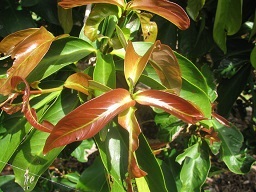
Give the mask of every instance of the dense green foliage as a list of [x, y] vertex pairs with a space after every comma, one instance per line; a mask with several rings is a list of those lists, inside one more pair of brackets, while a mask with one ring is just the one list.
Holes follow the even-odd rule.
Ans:
[[[6, 164], [12, 164], [14, 175], [0, 175], [0, 190], [5, 191], [120, 191], [136, 191], [143, 192], [152, 191], [191, 192], [202, 191], [208, 176], [214, 173], [212, 166], [212, 159], [221, 160], [232, 173], [243, 174], [248, 173], [255, 160], [251, 155], [256, 147], [250, 144], [255, 141], [256, 119], [256, 99], [255, 88], [256, 49], [255, 45], [256, 27], [256, 2], [247, 0], [222, 1], [212, 0], [178, 0], [174, 3], [166, 0], [134, 0], [130, 1], [116, 0], [63, 0], [59, 2], [51, 0], [5, 0], [0, 8], [0, 108], [0, 170], [3, 171]], [[247, 126], [241, 130], [227, 120], [232, 111], [234, 104], [252, 109], [252, 114], [247, 122]], [[55, 159], [72, 159], [85, 166], [81, 169], [68, 170], [64, 168], [62, 174], [50, 168]], [[87, 159], [94, 155], [91, 162]]]

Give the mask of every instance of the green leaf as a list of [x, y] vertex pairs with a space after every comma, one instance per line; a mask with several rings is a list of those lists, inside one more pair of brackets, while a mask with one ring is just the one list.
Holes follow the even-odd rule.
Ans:
[[[64, 147], [56, 149], [45, 155], [43, 153], [44, 144], [49, 134], [44, 132], [33, 129], [26, 140], [19, 147], [13, 157], [12, 162], [16, 180], [22, 188], [26, 191], [32, 191], [36, 184], [41, 174], [43, 174], [57, 156], [61, 151]], [[67, 92], [63, 92], [59, 97], [47, 110], [42, 119], [46, 119], [54, 123], [58, 122], [60, 118], [61, 118], [66, 114], [72, 110], [78, 104], [78, 99], [76, 94]]]
[[91, 41], [95, 41], [97, 38], [97, 34], [100, 23], [106, 18], [111, 15], [116, 15], [114, 16], [118, 17], [119, 11], [118, 7], [114, 5], [108, 4], [96, 4], [91, 11], [91, 12], [89, 16], [86, 21], [84, 29], [84, 33]]
[[179, 63], [182, 76], [182, 86], [180, 94], [180, 98], [181, 97], [191, 102], [197, 106], [203, 113], [206, 118], [209, 118], [211, 115], [211, 101], [210, 103], [211, 98], [209, 98], [208, 93], [208, 89], [209, 89], [206, 81], [203, 75], [202, 74], [196, 67], [193, 63], [181, 55], [175, 52], [178, 62]]
[[[113, 60], [113, 56], [109, 54], [105, 55], [98, 51], [96, 56], [97, 58], [97, 60], [93, 75], [93, 80], [100, 83], [113, 89], [116, 87], [116, 80], [115, 69], [115, 65]], [[102, 94], [104, 92], [97, 90], [95, 90], [95, 95], [98, 96]]]
[[84, 191], [106, 192], [110, 191], [108, 184], [108, 182], [104, 168], [104, 167], [100, 159], [101, 158], [96, 158], [94, 162], [89, 168], [85, 169], [80, 178], [78, 183], [77, 184], [76, 188], [79, 190]]
[[96, 145], [94, 145], [94, 141], [92, 139], [88, 139], [83, 141], [82, 142], [82, 143], [70, 154], [74, 157], [80, 162], [88, 162], [88, 156], [92, 153], [94, 149], [92, 148]]
[[72, 37], [69, 37], [65, 38], [59, 39], [53, 42], [48, 52], [42, 60], [38, 65], [30, 74], [27, 78], [27, 82], [32, 82], [41, 80], [55, 73], [62, 68], [83, 58], [95, 51], [95, 49], [92, 45], [85, 41], [78, 38]]
[[75, 0], [77, 1], [69, 0], [61, 0], [63, 1], [59, 2], [59, 5], [65, 8], [71, 8], [79, 6], [97, 3], [106, 3], [115, 5], [119, 6], [123, 8], [125, 7], [125, 3], [124, 0], [99, 0], [101, 1], [97, 0], [86, 0], [88, 1], [80, 0]]
[[181, 192], [200, 192], [201, 188], [205, 181], [209, 172], [210, 168], [210, 161], [208, 149], [206, 145], [198, 143], [196, 143], [196, 144], [186, 149], [185, 152], [179, 155], [176, 160], [181, 164], [182, 161], [184, 161], [180, 174], [181, 184], [182, 182]]
[[[112, 190], [113, 191], [115, 190], [114, 189], [119, 192], [125, 192], [124, 186], [123, 186], [125, 178], [125, 174], [127, 173], [128, 163], [128, 140], [127, 133], [124, 129], [120, 129], [120, 127], [118, 127], [116, 123], [112, 122], [111, 121], [111, 125], [109, 127], [108, 133], [104, 141], [101, 140], [98, 133], [95, 137], [94, 137], [98, 147], [102, 161], [108, 176], [109, 177], [108, 184]], [[113, 182], [110, 181], [113, 180]]]
[[255, 159], [247, 154], [244, 153], [246, 152], [241, 151], [241, 147], [242, 147], [244, 141], [242, 133], [234, 126], [228, 127], [226, 127], [220, 123], [216, 120], [213, 120], [214, 129], [218, 132], [218, 136], [222, 143], [221, 146], [221, 158], [225, 163], [229, 169], [231, 171], [237, 174], [243, 174], [249, 172], [252, 165], [255, 161]]
[[64, 31], [64, 33], [70, 33], [72, 29], [73, 25], [72, 9], [63, 9], [63, 8], [58, 6], [58, 16], [60, 24], [62, 27]]
[[235, 34], [239, 29], [241, 25], [242, 21], [242, 0], [225, 1], [219, 0], [218, 2], [216, 14], [214, 24], [213, 35], [214, 39], [217, 44], [222, 50], [225, 54], [227, 52], [226, 43], [226, 36]]
[[[250, 60], [253, 67], [256, 69], [256, 46], [255, 46], [252, 51], [250, 56]], [[255, 25], [256, 25], [256, 24], [255, 23]]]
[[139, 148], [135, 151], [136, 155], [138, 163], [138, 164], [142, 169], [148, 173], [145, 177], [148, 187], [152, 192], [155, 191], [167, 192], [165, 181], [163, 177], [163, 175], [162, 170], [149, 145], [144, 135], [142, 134], [140, 134], [139, 139], [140, 143]]
[[205, 0], [188, 0], [187, 6], [186, 9], [188, 13], [189, 16], [195, 21], [197, 21], [199, 13], [203, 7], [205, 3]]

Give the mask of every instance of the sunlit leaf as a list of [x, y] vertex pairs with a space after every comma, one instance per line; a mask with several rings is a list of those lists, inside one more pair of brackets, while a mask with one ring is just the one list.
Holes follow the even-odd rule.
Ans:
[[188, 123], [194, 124], [204, 118], [203, 114], [193, 105], [189, 102], [173, 94], [161, 91], [155, 90], [147, 90], [135, 94], [134, 99], [139, 103], [143, 105], [147, 105], [156, 107], [162, 109]]
[[6, 55], [10, 54], [17, 44], [24, 40], [26, 38], [39, 30], [38, 28], [29, 28], [31, 29], [27, 29], [19, 31], [18, 31], [7, 36], [0, 42], [0, 53], [4, 53]]
[[59, 2], [59, 5], [65, 8], [72, 8], [74, 7], [86, 5], [94, 3], [96, 4], [97, 3], [103, 3], [116, 5], [121, 7], [125, 7], [125, 3], [124, 0], [61, 0], [63, 1]]
[[33, 33], [18, 44], [14, 48], [11, 53], [12, 58], [15, 59], [15, 60], [12, 67], [7, 71], [8, 76], [9, 77], [4, 79], [0, 79], [0, 93], [4, 95], [5, 95], [9, 94], [11, 90], [10, 81], [13, 76], [18, 76], [24, 78], [26, 78], [29, 74], [37, 65], [46, 53], [48, 50], [51, 44], [54, 39], [54, 36], [43, 27], [40, 28], [40, 29]]
[[174, 53], [170, 47], [160, 43], [162, 42], [158, 41], [155, 43], [155, 47], [151, 55], [150, 62], [153, 67], [158, 75], [162, 83], [165, 87], [174, 91], [178, 94], [179, 94], [181, 87], [182, 81], [180, 68], [178, 62]]
[[119, 16], [118, 15], [118, 13], [119, 11], [117, 6], [109, 4], [96, 4], [91, 11], [91, 12], [89, 16], [86, 21], [84, 28], [84, 33], [91, 41], [95, 41], [97, 38], [97, 36], [98, 28], [101, 22], [107, 17], [111, 15]]
[[130, 4], [130, 8], [137, 10], [144, 10], [161, 16], [173, 23], [178, 27], [183, 30], [188, 28], [190, 24], [190, 22], [189, 18], [183, 8], [178, 5], [178, 4], [164, 0], [132, 0]]
[[146, 65], [148, 61], [152, 51], [154, 47], [152, 45], [143, 56], [141, 56], [137, 53], [136, 52], [133, 45], [131, 41], [129, 41], [128, 44], [125, 56], [124, 65], [124, 71], [126, 80], [129, 86], [132, 87], [136, 84]]
[[225, 54], [227, 52], [226, 43], [226, 36], [235, 34], [240, 28], [242, 21], [242, 1], [240, 0], [236, 0], [232, 1], [218, 1], [217, 9], [215, 18], [214, 23], [213, 35], [214, 39], [217, 44], [222, 50]]
[[115, 89], [89, 101], [80, 106], [59, 121], [52, 131], [45, 144], [44, 153], [46, 153], [52, 149], [58, 147], [63, 146], [72, 142], [82, 140], [93, 137], [96, 134], [113, 118], [119, 113], [132, 106], [135, 105], [135, 101], [132, 100], [128, 91], [123, 89]]
[[152, 42], [154, 43], [157, 37], [158, 27], [157, 29], [157, 24], [154, 22], [149, 20], [152, 18], [152, 14], [146, 13], [139, 13], [138, 15], [140, 19], [141, 25], [142, 30], [145, 43], [146, 42]]
[[73, 75], [69, 76], [67, 80], [65, 81], [64, 86], [67, 88], [73, 89], [81, 92], [87, 95], [89, 94], [88, 92], [88, 88], [89, 84], [88, 80], [91, 80], [91, 77], [89, 75], [79, 72], [80, 73], [71, 74]]
[[137, 149], [139, 145], [139, 141], [138, 137], [141, 132], [141, 130], [135, 115], [136, 108], [133, 108], [131, 107], [120, 114], [119, 114], [118, 118], [118, 122], [122, 127], [128, 131], [129, 135], [129, 156], [128, 165], [129, 177], [133, 178], [136, 177], [142, 177], [146, 175], [146, 173], [138, 167], [136, 160], [134, 156], [134, 153]]

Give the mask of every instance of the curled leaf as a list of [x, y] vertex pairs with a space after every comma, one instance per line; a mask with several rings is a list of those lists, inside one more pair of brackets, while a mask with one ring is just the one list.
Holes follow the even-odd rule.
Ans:
[[37, 121], [37, 117], [36, 112], [32, 107], [31, 109], [29, 102], [30, 92], [30, 88], [26, 80], [21, 77], [17, 76], [15, 76], [11, 78], [11, 85], [12, 89], [15, 89], [20, 82], [22, 82], [25, 84], [25, 88], [23, 98], [22, 96], [23, 102], [22, 107], [22, 111], [24, 114], [28, 122], [35, 128], [41, 131], [47, 132], [51, 132], [51, 131], [53, 127], [49, 122], [46, 124], [41, 124]]
[[148, 11], [155, 14], [159, 15], [173, 23], [179, 28], [183, 30], [188, 28], [190, 24], [190, 22], [189, 18], [183, 8], [178, 5], [178, 4], [164, 0], [133, 0], [132, 2], [131, 0], [130, 7], [131, 9]]
[[87, 139], [92, 137], [96, 134], [110, 121], [118, 114], [130, 107], [135, 105], [135, 101], [131, 99], [129, 92], [124, 89], [114, 89], [81, 105], [58, 122], [47, 139], [44, 149], [44, 153], [46, 153], [52, 149], [58, 147], [63, 146], [72, 142]]
[[147, 105], [156, 107], [162, 109], [167, 112], [171, 114], [188, 123], [194, 124], [201, 120], [205, 119], [201, 111], [199, 110], [193, 105], [189, 102], [176, 95], [162, 91], [154, 90], [147, 90], [135, 94], [134, 99], [139, 103], [143, 105]]

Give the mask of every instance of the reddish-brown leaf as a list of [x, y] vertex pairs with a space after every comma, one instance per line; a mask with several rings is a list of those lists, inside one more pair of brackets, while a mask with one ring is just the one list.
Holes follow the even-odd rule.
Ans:
[[7, 36], [0, 42], [0, 53], [2, 53], [6, 55], [9, 55], [15, 47], [15, 46], [26, 38], [34, 33], [40, 29], [38, 28], [29, 28], [31, 29], [27, 29], [19, 31], [18, 31]]
[[44, 132], [51, 132], [51, 131], [53, 127], [51, 124], [51, 127], [49, 122], [47, 125], [47, 126], [41, 124], [37, 121], [37, 117], [36, 112], [32, 107], [31, 109], [29, 102], [30, 92], [30, 88], [28, 84], [24, 78], [17, 76], [13, 76], [11, 80], [11, 85], [12, 89], [15, 89], [17, 85], [21, 82], [22, 82], [25, 84], [25, 88], [23, 98], [22, 111], [28, 122], [35, 128]]
[[155, 43], [155, 47], [151, 55], [150, 62], [152, 66], [155, 70], [159, 77], [163, 85], [167, 88], [172, 90], [176, 93], [179, 94], [181, 88], [182, 82], [182, 80], [180, 68], [177, 60], [175, 55], [170, 47], [160, 43], [162, 42], [158, 41]]
[[61, 0], [63, 1], [59, 2], [59, 5], [64, 8], [72, 8], [74, 7], [86, 5], [94, 3], [106, 3], [116, 5], [120, 7], [125, 7], [125, 3], [124, 0]]
[[75, 141], [87, 139], [92, 137], [96, 134], [110, 121], [118, 114], [130, 107], [134, 106], [135, 102], [130, 96], [129, 92], [124, 89], [115, 89], [106, 93], [83, 104], [60, 120], [57, 124], [52, 131], [45, 144], [44, 153], [46, 153], [52, 149], [58, 147], [71, 143]]
[[178, 5], [178, 4], [164, 0], [132, 0], [130, 4], [130, 8], [137, 10], [143, 10], [148, 11], [155, 14], [159, 15], [173, 23], [178, 27], [183, 30], [188, 28], [190, 24], [190, 22], [189, 18], [183, 8]]
[[162, 109], [167, 112], [175, 116], [188, 123], [194, 124], [201, 120], [205, 119], [202, 113], [202, 112], [189, 102], [173, 94], [161, 91], [155, 90], [146, 90], [135, 94], [134, 99], [139, 103], [143, 105], [147, 105], [156, 107]]
[[231, 127], [230, 122], [226, 119], [215, 112], [212, 112], [212, 115], [218, 122], [227, 127]]
[[71, 74], [73, 75], [69, 76], [67, 80], [65, 81], [64, 86], [67, 88], [73, 89], [81, 92], [87, 95], [89, 94], [88, 92], [88, 88], [89, 84], [88, 80], [89, 80], [93, 79], [88, 75], [80, 72], [79, 73]]
[[142, 56], [138, 55], [134, 49], [133, 45], [131, 41], [129, 41], [127, 46], [126, 51], [124, 63], [124, 69], [125, 77], [127, 82], [130, 87], [135, 85], [136, 84], [144, 69], [148, 61], [154, 46], [152, 45], [146, 53]]
[[137, 149], [139, 145], [139, 141], [138, 137], [141, 132], [141, 130], [138, 122], [136, 118], [135, 113], [136, 109], [133, 107], [131, 107], [120, 114], [119, 114], [118, 118], [118, 122], [122, 127], [128, 131], [129, 135], [129, 141], [128, 168], [129, 176], [132, 178], [136, 178], [145, 176], [146, 174], [147, 173], [142, 170], [141, 170], [137, 164], [136, 160], [134, 156], [134, 153]]
[[41, 27], [41, 28], [33, 33], [22, 41], [18, 43], [12, 51], [11, 56], [14, 60], [15, 58], [13, 65], [7, 72], [8, 77], [0, 80], [1, 85], [0, 86], [0, 94], [4, 95], [8, 95], [11, 91], [10, 80], [11, 80], [13, 76], [18, 76], [22, 78], [26, 78], [29, 74], [37, 65], [46, 53], [48, 50], [51, 44], [54, 39], [54, 36], [43, 27]]

